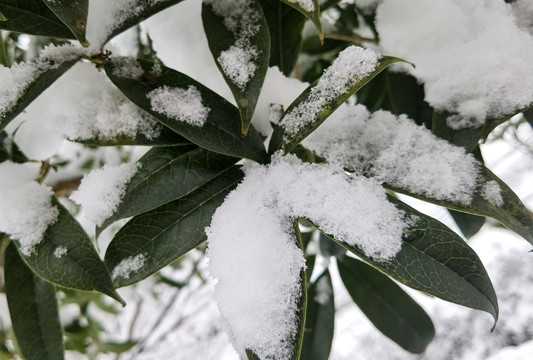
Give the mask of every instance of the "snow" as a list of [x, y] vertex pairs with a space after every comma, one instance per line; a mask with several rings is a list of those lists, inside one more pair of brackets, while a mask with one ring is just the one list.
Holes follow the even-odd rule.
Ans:
[[[533, 36], [518, 26], [509, 4], [499, 0], [445, 0], [435, 3], [422, 0], [409, 0], [405, 1], [385, 0], [377, 9], [377, 29], [380, 35], [380, 45], [384, 53], [403, 58], [415, 64], [417, 68], [409, 70], [425, 85], [426, 100], [438, 110], [454, 113], [448, 120], [448, 125], [455, 129], [480, 126], [489, 118], [501, 118], [515, 113], [533, 103], [533, 65], [530, 60], [533, 56]], [[515, 13], [524, 9], [531, 10], [531, 5], [527, 5], [525, 0], [515, 7]], [[523, 21], [517, 21], [524, 27]]]
[[14, 64], [9, 68], [0, 65], [0, 77], [2, 81], [0, 84], [0, 121], [8, 112], [12, 110], [29, 86], [36, 81], [38, 77], [47, 71], [57, 69], [62, 63], [73, 60], [81, 56], [82, 51], [71, 45], [56, 46], [50, 45], [41, 50], [39, 58], [32, 62]]
[[48, 227], [55, 222], [59, 213], [57, 209], [51, 202], [53, 191], [48, 187], [35, 181], [39, 175], [40, 163], [30, 163], [18, 164], [7, 161], [0, 164], [0, 232], [5, 233], [18, 242], [23, 255], [28, 256], [34, 252], [34, 247], [41, 242]]
[[497, 206], [502, 206], [504, 203], [504, 201], [501, 194], [501, 189], [499, 185], [495, 180], [491, 180], [483, 185], [481, 192], [482, 197], [486, 200]]
[[93, 222], [98, 226], [102, 225], [105, 220], [115, 212], [125, 193], [126, 187], [129, 181], [140, 165], [137, 163], [125, 164], [114, 166], [106, 165], [101, 168], [93, 170], [83, 178], [78, 190], [72, 193], [70, 199], [82, 206], [86, 218]]
[[251, 44], [251, 38], [256, 35], [259, 29], [259, 22], [261, 15], [253, 8], [251, 0], [205, 0], [204, 3], [211, 5], [214, 13], [218, 16], [223, 18], [224, 27], [235, 36], [235, 43], [226, 50], [221, 52], [217, 60], [226, 76], [236, 85], [243, 91], [247, 84], [254, 74], [256, 70], [255, 60], [259, 54], [256, 46]]
[[61, 258], [66, 255], [67, 255], [68, 251], [66, 247], [62, 246], [58, 246], [54, 251], [54, 256], [57, 258]]
[[313, 0], [288, 0], [288, 2], [289, 2], [296, 5], [301, 7], [304, 10], [308, 12], [314, 12], [315, 8]]
[[113, 280], [120, 278], [129, 279], [131, 273], [136, 272], [141, 269], [144, 265], [145, 261], [145, 255], [141, 254], [137, 254], [139, 255], [132, 256], [124, 259], [117, 265], [112, 269], [111, 276]]
[[361, 175], [369, 176], [380, 182], [418, 194], [439, 200], [446, 200], [463, 204], [469, 204], [477, 187], [478, 167], [476, 160], [462, 149], [434, 136], [429, 130], [416, 124], [404, 115], [398, 117], [386, 111], [371, 113], [361, 105], [343, 106], [336, 112], [303, 142], [304, 146], [332, 162], [337, 163]]
[[189, 85], [188, 89], [170, 87], [165, 85], [153, 90], [148, 93], [146, 97], [150, 100], [151, 106], [153, 111], [166, 115], [167, 117], [182, 121], [194, 126], [203, 126], [207, 120], [210, 110], [209, 108], [203, 105], [201, 94], [195, 86]]
[[345, 92], [366, 76], [373, 72], [377, 66], [379, 57], [373, 50], [354, 46], [351, 46], [341, 52], [338, 57], [329, 68], [326, 69], [316, 85], [312, 88], [308, 97], [302, 102], [285, 114], [280, 124], [285, 130], [286, 134], [290, 136], [295, 134], [306, 125], [315, 121], [319, 114], [325, 110], [326, 103], [336, 98]]
[[366, 14], [370, 14], [370, 13], [374, 12], [378, 5], [382, 3], [384, 1], [382, 0], [355, 0], [355, 3], [360, 10]]
[[119, 58], [113, 57], [110, 59], [114, 66], [112, 74], [115, 76], [123, 78], [134, 79], [136, 80], [142, 77], [144, 73], [144, 71], [137, 60], [137, 59], [130, 57], [123, 57]]
[[511, 3], [513, 14], [518, 27], [533, 34], [533, 3], [529, 0], [515, 0]]
[[302, 217], [310, 219], [325, 232], [333, 235], [336, 239], [358, 247], [370, 257], [385, 261], [394, 257], [401, 247], [403, 232], [407, 225], [404, 218], [404, 214], [387, 201], [385, 191], [372, 180], [347, 175], [341, 167], [302, 163], [294, 156], [276, 157], [269, 166], [249, 165], [244, 180], [227, 198], [214, 214], [210, 227], [206, 229], [208, 241], [209, 272], [217, 281], [215, 295], [221, 312], [231, 329], [236, 347], [241, 353], [247, 348], [252, 349], [260, 358], [279, 359], [289, 358], [289, 344], [296, 334], [297, 326], [297, 301], [300, 294], [300, 272], [305, 265], [302, 251], [297, 247], [293, 232], [293, 222], [295, 218]]

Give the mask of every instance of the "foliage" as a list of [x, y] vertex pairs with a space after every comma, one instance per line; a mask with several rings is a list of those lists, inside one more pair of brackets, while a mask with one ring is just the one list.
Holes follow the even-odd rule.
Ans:
[[[117, 220], [132, 217], [115, 235], [102, 259], [90, 238], [74, 216], [54, 197], [53, 202], [60, 214], [31, 254], [24, 254], [18, 241], [2, 235], [6, 294], [16, 339], [22, 355], [29, 359], [61, 359], [64, 348], [88, 353], [88, 338], [103, 352], [121, 353], [136, 345], [134, 341], [122, 344], [107, 343], [98, 338], [98, 323], [90, 319], [84, 323], [74, 322], [61, 329], [55, 294], [61, 292], [64, 302], [73, 301], [85, 310], [89, 301], [102, 304], [101, 297], [82, 291], [96, 291], [123, 302], [115, 288], [131, 285], [148, 277], [206, 242], [205, 229], [226, 196], [245, 177], [240, 164], [242, 159], [264, 165], [270, 163], [273, 153], [294, 154], [307, 162], [321, 163], [326, 160], [302, 147], [301, 141], [315, 131], [341, 104], [355, 100], [373, 111], [380, 109], [407, 115], [416, 122], [431, 129], [435, 135], [478, 155], [479, 145], [498, 124], [508, 121], [517, 111], [500, 119], [491, 119], [481, 129], [453, 130], [445, 125], [445, 114], [437, 111], [424, 101], [424, 90], [413, 77], [387, 70], [388, 66], [404, 60], [385, 55], [374, 70], [325, 103], [315, 119], [292, 134], [286, 134], [282, 127], [276, 125], [267, 146], [251, 122], [269, 65], [278, 67], [286, 76], [293, 72], [312, 84], [283, 112], [282, 117], [310, 98], [323, 73], [348, 45], [366, 40], [378, 42], [372, 15], [338, 1], [314, 2], [316, 9], [311, 12], [289, 1], [269, 0], [249, 0], [261, 18], [259, 30], [249, 41], [257, 48], [256, 72], [244, 88], [234, 83], [221, 64], [217, 63], [235, 99], [236, 107], [207, 87], [176, 69], [161, 65], [155, 54], [141, 51], [137, 62], [142, 74], [118, 75], [116, 70], [132, 59], [106, 54], [103, 46], [41, 73], [0, 119], [1, 131], [51, 85], [79, 61], [94, 63], [130, 101], [158, 121], [163, 130], [158, 138], [127, 136], [104, 140], [95, 138], [78, 140], [93, 147], [135, 145], [152, 146], [140, 161], [142, 166], [129, 182], [119, 207], [97, 230], [97, 235]], [[481, 164], [478, 187], [493, 180], [500, 186], [503, 206], [494, 205], [477, 192], [469, 204], [422, 195], [384, 182], [389, 202], [413, 220], [402, 235], [402, 250], [390, 261], [375, 260], [358, 248], [321, 231], [307, 219], [295, 219], [294, 240], [306, 256], [307, 269], [302, 275], [298, 334], [290, 339], [293, 359], [328, 359], [331, 348], [334, 328], [334, 296], [331, 273], [336, 265], [343, 283], [356, 304], [382, 333], [408, 351], [421, 354], [434, 337], [434, 328], [428, 315], [395, 281], [439, 298], [488, 313], [498, 320], [498, 303], [491, 281], [478, 256], [462, 238], [440, 222], [415, 210], [397, 198], [398, 192], [449, 208], [462, 232], [469, 237], [478, 231], [486, 217], [494, 218], [533, 244], [533, 219], [530, 213], [506, 184]], [[58, 44], [67, 39], [77, 39], [82, 46], [88, 46], [85, 30], [89, 5], [87, 1], [22, 0], [0, 2], [0, 60], [5, 66], [19, 62], [9, 39], [19, 33], [33, 34]], [[164, 86], [197, 89], [210, 112], [203, 127], [195, 126], [154, 110], [146, 94]], [[235, 40], [235, 34], [225, 28], [223, 18], [214, 11], [211, 2], [204, 2], [201, 18], [210, 49], [215, 59]], [[106, 40], [179, 1], [164, 1], [146, 7], [121, 23]], [[0, 162], [30, 162], [3, 131], [0, 135]], [[143, 256], [144, 265], [128, 277], [112, 277], [112, 270], [133, 256]], [[320, 238], [320, 256], [336, 260], [316, 276], [311, 276], [316, 255], [309, 243], [311, 238]], [[322, 30], [320, 12], [337, 11], [338, 18], [331, 30]], [[374, 39], [363, 39], [353, 31], [364, 21], [374, 32]], [[319, 36], [304, 38], [302, 32], [306, 18], [316, 26]], [[324, 300], [315, 300], [324, 287], [330, 290]], [[58, 247], [65, 248], [66, 256], [54, 256]], [[258, 359], [251, 349], [246, 349], [248, 359]], [[297, 60], [300, 54], [308, 55], [307, 63]], [[43, 162], [44, 169], [62, 165]], [[159, 65], [159, 75], [153, 75], [152, 68]]]

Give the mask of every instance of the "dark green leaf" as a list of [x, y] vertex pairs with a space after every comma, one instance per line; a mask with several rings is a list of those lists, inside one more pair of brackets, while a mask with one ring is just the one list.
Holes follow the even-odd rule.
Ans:
[[329, 239], [327, 236], [320, 232], [319, 237], [319, 242], [318, 240], [320, 252], [323, 256], [328, 257], [335, 256], [333, 257], [343, 258], [346, 253], [345, 249]]
[[453, 210], [449, 210], [449, 212], [465, 237], [469, 238], [475, 235], [481, 228], [485, 222], [485, 217], [459, 212]]
[[120, 354], [125, 352], [129, 350], [134, 347], [137, 343], [138, 342], [130, 340], [120, 343], [114, 342], [110, 342], [99, 344], [99, 349], [104, 353], [111, 353]]
[[381, 332], [406, 350], [415, 353], [423, 353], [428, 345], [434, 338], [435, 330], [432, 321], [423, 309], [398, 285], [388, 277], [370, 266], [358, 260], [346, 256], [341, 260], [337, 262], [341, 278], [352, 299], [374, 325]]
[[[125, 95], [137, 105], [151, 114], [165, 125], [190, 141], [202, 147], [212, 151], [231, 156], [242, 157], [261, 162], [266, 161], [266, 152], [261, 138], [255, 129], [251, 126], [246, 138], [241, 138], [241, 123], [238, 109], [233, 106], [220, 96], [189, 77], [174, 70], [163, 66], [161, 75], [153, 78], [150, 74], [155, 63], [139, 60], [139, 64], [144, 69], [146, 78], [137, 80], [119, 77], [113, 74], [116, 63], [120, 64], [120, 57], [117, 62], [113, 61], [105, 63], [105, 70], [109, 77]], [[201, 93], [203, 105], [210, 109], [209, 115], [205, 124], [201, 127], [192, 125], [185, 122], [170, 118], [153, 110], [146, 93], [163, 86], [186, 89], [190, 86], [194, 86]]]
[[159, 0], [157, 1], [143, 1], [143, 11], [137, 11], [131, 13], [133, 14], [120, 23], [112, 32], [107, 38], [105, 42], [109, 41], [112, 38], [117, 35], [138, 24], [142, 21], [169, 7], [179, 3], [183, 0]]
[[246, 348], [245, 352], [248, 360], [261, 360], [257, 355], [253, 353], [254, 352]]
[[[5, 67], [10, 67], [10, 62], [9, 57], [7, 53], [6, 45], [4, 40], [3, 35], [0, 34], [0, 65], [2, 65]], [[0, 21], [2, 21], [2, 15], [0, 12]]]
[[[293, 354], [290, 360], [299, 360], [301, 356], [305, 330], [305, 324], [307, 313], [307, 305], [308, 301], [307, 288], [307, 280], [306, 271], [304, 267], [301, 272], [300, 276], [301, 282], [301, 295], [299, 300], [298, 315], [298, 323], [297, 327], [298, 331], [293, 342]], [[304, 252], [304, 240], [302, 237], [302, 233], [300, 232], [298, 219], [295, 219], [293, 226], [294, 230], [297, 240], [297, 244], [300, 249]]]
[[455, 232], [436, 220], [417, 211], [393, 197], [389, 197], [390, 201], [406, 214], [407, 218], [414, 222], [403, 234], [403, 245], [395, 258], [389, 261], [375, 260], [368, 258], [359, 248], [340, 242], [339, 244], [360, 257], [376, 268], [403, 284], [447, 301], [475, 309], [486, 311], [493, 316], [496, 322], [498, 315], [498, 309], [497, 298], [490, 280], [482, 263], [476, 253]]
[[64, 358], [62, 332], [54, 286], [34, 274], [21, 259], [15, 246], [11, 244], [7, 249], [5, 255], [5, 291], [14, 332], [22, 353], [27, 360], [55, 360]]
[[[376, 68], [372, 73], [358, 81], [352, 83], [348, 89], [339, 96], [325, 103], [316, 115], [315, 119], [305, 125], [294, 135], [285, 134], [282, 127], [275, 128], [269, 147], [269, 154], [281, 149], [286, 153], [291, 152], [300, 142], [317, 128], [341, 105], [377, 75], [393, 63], [403, 61], [397, 58], [385, 56], [380, 59]], [[311, 90], [318, 84], [319, 79], [308, 87], [289, 107], [285, 112], [285, 116], [302, 103], [308, 100], [311, 94]]]
[[285, 76], [289, 76], [292, 72], [297, 61], [302, 41], [302, 31], [306, 20], [305, 16], [295, 9], [285, 4], [279, 0], [258, 0], [262, 7], [268, 26], [271, 42], [269, 67], [277, 66]]
[[125, 194], [115, 213], [105, 221], [99, 231], [116, 220], [141, 214], [162, 205], [178, 199], [194, 191], [219, 175], [235, 164], [239, 159], [211, 152], [193, 145], [188, 146], [151, 148], [139, 161], [141, 165], [139, 169], [131, 179], [126, 188]]
[[85, 37], [86, 31], [89, 0], [43, 0], [44, 2], [54, 13], [70, 30], [85, 48], [89, 45]]
[[107, 139], [103, 140], [99, 139], [69, 139], [72, 141], [93, 146], [117, 146], [130, 145], [153, 146], [186, 146], [191, 145], [191, 142], [164, 126], [158, 137], [150, 139], [140, 133], [133, 137], [122, 135], [112, 139]]
[[307, 312], [305, 324], [305, 331], [301, 358], [307, 360], [328, 360], [333, 339], [335, 310], [333, 288], [331, 278], [327, 268], [309, 287], [308, 293]]
[[[471, 203], [467, 205], [444, 200], [437, 200], [408, 192], [403, 189], [396, 188], [386, 185], [386, 187], [397, 192], [406, 194], [425, 201], [449, 208], [450, 209], [475, 215], [491, 217], [499, 221], [508, 228], [521, 236], [529, 242], [533, 244], [533, 217], [531, 213], [509, 187], [486, 167], [480, 165], [480, 173], [478, 177], [478, 186], [472, 197]], [[482, 194], [484, 186], [491, 181], [496, 182], [501, 190], [501, 197], [504, 203], [499, 206], [486, 199]]]
[[217, 15], [213, 10], [213, 6], [204, 2], [202, 6], [202, 19], [205, 33], [207, 37], [209, 47], [217, 65], [233, 94], [240, 112], [242, 127], [242, 136], [246, 136], [261, 90], [265, 76], [269, 66], [270, 40], [267, 24], [261, 8], [255, 0], [250, 3], [250, 10], [257, 15], [257, 20], [254, 24], [255, 31], [254, 35], [250, 37], [250, 46], [254, 48], [256, 52], [256, 56], [252, 57], [252, 61], [255, 66], [255, 71], [245, 85], [236, 83], [224, 72], [223, 68], [218, 60], [222, 53], [226, 51], [236, 44], [238, 40], [232, 32], [228, 30], [224, 24], [224, 18]]
[[34, 81], [25, 89], [23, 93], [18, 99], [16, 103], [12, 108], [6, 109], [7, 110], [4, 115], [0, 115], [0, 131], [2, 130], [19, 114], [35, 99], [76, 63], [78, 59], [66, 61], [43, 72], [38, 75], [35, 81]]
[[321, 42], [323, 42], [324, 35], [322, 29], [320, 18], [320, 8], [318, 0], [313, 0], [314, 10], [310, 11], [305, 9], [295, 1], [285, 0], [281, 0], [286, 4], [292, 7], [300, 12], [314, 24], [318, 32], [319, 37]]
[[52, 37], [73, 39], [75, 37], [66, 25], [48, 8], [42, 0], [2, 0], [0, 3], [0, 15], [2, 15], [0, 22], [0, 29], [36, 35]]
[[108, 247], [105, 257], [105, 263], [112, 272], [123, 260], [138, 256], [144, 257], [144, 263], [141, 269], [130, 273], [128, 278], [117, 276], [114, 280], [116, 287], [125, 286], [139, 281], [154, 273], [183, 255], [207, 239], [204, 230], [210, 224], [213, 213], [222, 203], [227, 195], [243, 177], [243, 172], [236, 167], [233, 167], [192, 193], [178, 200], [166, 204], [146, 213], [137, 216], [130, 220], [116, 235]]
[[52, 283], [62, 286], [81, 290], [98, 291], [107, 295], [122, 303], [123, 301], [114, 289], [110, 275], [95, 249], [90, 239], [81, 226], [57, 200], [53, 199], [53, 205], [59, 209], [59, 215], [55, 223], [49, 226], [42, 242], [35, 246], [34, 251], [28, 256], [23, 256], [23, 259], [33, 272]]

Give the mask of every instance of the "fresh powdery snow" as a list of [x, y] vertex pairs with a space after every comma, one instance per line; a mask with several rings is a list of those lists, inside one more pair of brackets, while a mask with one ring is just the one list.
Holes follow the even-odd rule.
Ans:
[[362, 105], [355, 106], [343, 106], [303, 142], [304, 146], [331, 161], [336, 162], [357, 173], [372, 177], [389, 185], [432, 198], [466, 204], [470, 203], [477, 186], [478, 168], [476, 160], [462, 149], [434, 136], [429, 130], [417, 125], [404, 115], [398, 117], [386, 111], [371, 113]]
[[[513, 16], [513, 7], [502, 0], [442, 0], [438, 1], [416, 0], [385, 0], [377, 9], [377, 28], [380, 35], [380, 46], [387, 54], [403, 58], [415, 64], [416, 68], [407, 70], [424, 83], [426, 99], [436, 109], [456, 114], [448, 119], [448, 125], [455, 129], [481, 126], [487, 118], [501, 118], [533, 104], [533, 36], [525, 29], [531, 25], [531, 17], [527, 23], [520, 17]], [[521, 0], [514, 8], [518, 16], [522, 11], [531, 13], [531, 0]]]
[[481, 190], [481, 194], [484, 199], [497, 206], [503, 206], [504, 202], [501, 192], [501, 189], [499, 185], [495, 180], [491, 180], [483, 185]]
[[149, 100], [153, 111], [163, 114], [171, 118], [196, 126], [203, 126], [207, 119], [210, 112], [209, 108], [203, 105], [201, 93], [195, 86], [190, 85], [187, 89], [170, 87], [165, 85], [164, 86], [153, 90], [146, 95]]
[[126, 187], [130, 180], [137, 170], [140, 165], [137, 163], [127, 163], [115, 166], [107, 165], [101, 168], [93, 170], [83, 178], [78, 190], [72, 193], [70, 199], [82, 206], [86, 218], [98, 226], [102, 225], [105, 220], [115, 212], [125, 193]]
[[226, 29], [233, 33], [236, 40], [227, 50], [221, 52], [217, 60], [225, 75], [236, 85], [243, 90], [256, 71], [256, 66], [254, 62], [258, 55], [258, 50], [256, 46], [251, 44], [251, 38], [258, 32], [259, 28], [258, 22], [261, 18], [257, 11], [251, 7], [251, 0], [204, 0], [205, 3], [211, 5], [214, 13], [224, 19], [223, 22]]
[[83, 51], [71, 45], [56, 46], [50, 45], [43, 49], [38, 58], [33, 62], [13, 64], [9, 69], [0, 64], [0, 121], [10, 111], [11, 111], [25, 91], [38, 77], [47, 71], [56, 69], [65, 62], [73, 60], [80, 57]]
[[339, 96], [345, 92], [359, 81], [374, 71], [378, 63], [379, 57], [373, 50], [355, 46], [351, 46], [341, 52], [338, 57], [329, 68], [326, 69], [316, 85], [311, 90], [307, 99], [299, 104], [287, 113], [280, 122], [280, 124], [288, 135], [294, 135], [304, 126], [315, 121], [319, 113], [324, 110], [325, 104]]
[[141, 254], [137, 254], [139, 255], [132, 256], [124, 259], [117, 265], [113, 268], [111, 275], [113, 280], [120, 278], [129, 279], [131, 273], [140, 270], [144, 266], [145, 260], [145, 255]]
[[290, 358], [291, 344], [297, 333], [298, 300], [300, 295], [300, 272], [305, 266], [304, 253], [298, 248], [294, 234], [293, 224], [294, 218], [303, 217], [311, 220], [325, 232], [331, 234], [337, 239], [358, 247], [372, 258], [385, 261], [394, 257], [401, 247], [403, 230], [408, 226], [403, 214], [386, 199], [386, 194], [382, 187], [372, 180], [347, 175], [341, 167], [332, 165], [304, 164], [294, 156], [276, 157], [269, 166], [252, 165], [246, 169], [246, 175], [243, 181], [226, 199], [222, 206], [217, 209], [206, 232], [208, 236], [208, 255], [211, 276], [217, 280], [215, 294], [220, 310], [230, 327], [236, 348], [243, 353], [245, 349], [252, 349], [261, 359], [286, 359]]
[[18, 241], [22, 253], [27, 256], [34, 252], [34, 247], [42, 241], [46, 230], [57, 219], [58, 211], [52, 204], [51, 199], [53, 195], [52, 189], [35, 181], [39, 175], [40, 163], [30, 163], [18, 164], [7, 161], [0, 164], [0, 232], [6, 233], [14, 240]]
[[65, 247], [63, 246], [58, 246], [54, 251], [54, 256], [57, 258], [61, 258], [66, 255], [67, 255], [68, 251], [69, 250]]
[[315, 10], [314, 1], [312, 0], [289, 0], [289, 2], [299, 6], [304, 10], [308, 12], [312, 12]]

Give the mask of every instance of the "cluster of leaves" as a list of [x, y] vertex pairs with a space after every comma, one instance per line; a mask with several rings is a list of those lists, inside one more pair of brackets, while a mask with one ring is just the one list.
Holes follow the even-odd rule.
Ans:
[[[446, 114], [438, 113], [425, 102], [423, 87], [412, 77], [387, 71], [387, 67], [400, 59], [384, 56], [374, 72], [325, 105], [318, 118], [290, 137], [277, 127], [267, 150], [251, 121], [268, 67], [277, 65], [286, 76], [293, 72], [301, 50], [316, 57], [303, 75], [311, 84], [285, 112], [307, 100], [322, 71], [350, 41], [362, 41], [352, 30], [363, 20], [374, 30], [372, 15], [362, 15], [355, 5], [339, 5], [340, 1], [323, 1], [322, 11], [332, 7], [341, 15], [335, 26], [337, 33], [323, 35], [318, 0], [313, 1], [317, 10], [311, 13], [288, 1], [270, 0], [251, 0], [251, 5], [262, 17], [259, 30], [251, 41], [258, 49], [257, 70], [243, 90], [226, 78], [238, 106], [234, 106], [203, 85], [174, 69], [163, 66], [159, 77], [149, 75], [154, 63], [151, 54], [140, 53], [138, 62], [146, 74], [138, 79], [117, 77], [112, 69], [119, 63], [92, 57], [125, 96], [164, 125], [163, 135], [155, 139], [121, 137], [111, 141], [94, 139], [85, 142], [95, 146], [143, 145], [153, 147], [140, 159], [141, 167], [128, 184], [124, 198], [116, 212], [97, 230], [97, 235], [116, 220], [131, 217], [112, 240], [102, 260], [89, 237], [70, 213], [54, 198], [53, 203], [59, 210], [59, 218], [48, 229], [43, 240], [31, 255], [20, 254], [17, 243], [4, 236], [5, 288], [15, 334], [22, 353], [28, 359], [62, 359], [64, 347], [56, 297], [58, 289], [74, 289], [101, 292], [123, 303], [115, 289], [141, 281], [200, 245], [207, 239], [203, 229], [210, 224], [213, 213], [244, 176], [237, 163], [243, 158], [266, 165], [274, 152], [293, 153], [305, 160], [317, 159], [299, 144], [342, 104], [356, 93], [358, 101], [372, 110], [385, 109], [397, 114], [404, 114], [429, 128], [438, 136], [466, 149], [482, 161], [478, 145], [494, 127], [510, 118], [491, 119], [481, 128], [455, 131], [446, 126]], [[359, 248], [339, 242], [327, 234], [320, 233], [320, 254], [334, 258], [343, 282], [354, 301], [381, 332], [409, 351], [421, 354], [434, 337], [434, 328], [428, 315], [391, 278], [412, 288], [454, 303], [487, 312], [498, 319], [498, 303], [490, 279], [477, 255], [460, 236], [436, 220], [417, 211], [390, 194], [389, 200], [398, 208], [417, 219], [404, 234], [402, 249], [391, 262], [379, 262], [367, 257]], [[317, 229], [305, 219], [296, 219], [295, 239], [306, 255], [308, 267], [302, 277], [300, 331], [294, 342], [294, 359], [328, 359], [334, 328], [334, 292], [329, 290], [326, 301], [315, 301], [318, 286], [332, 288], [330, 272], [326, 268], [315, 280], [310, 278], [316, 256], [306, 252], [307, 245]], [[0, 29], [61, 39], [77, 39], [85, 47], [88, 1], [17, 0], [0, 2]], [[478, 231], [486, 217], [493, 217], [533, 244], [533, 218], [511, 189], [483, 166], [478, 182], [496, 181], [502, 190], [503, 206], [498, 207], [485, 200], [477, 190], [470, 205], [422, 197], [407, 190], [384, 185], [391, 193], [403, 193], [449, 208], [465, 235], [470, 236]], [[186, 87], [192, 85], [199, 89], [205, 106], [211, 109], [205, 126], [198, 127], [174, 120], [152, 110], [147, 93], [162, 86]], [[37, 97], [81, 58], [44, 72], [31, 84], [12, 110], [0, 119], [0, 132]], [[224, 49], [220, 46], [235, 41], [209, 4], [203, 4], [202, 19], [209, 46], [216, 60]], [[110, 38], [181, 0], [167, 0], [150, 5], [123, 23], [111, 34]], [[144, 267], [129, 277], [112, 279], [109, 271], [126, 259], [141, 254], [145, 257]], [[14, 143], [3, 141], [8, 135], [0, 133], [0, 152], [0, 161], [28, 162]], [[316, 25], [319, 37], [303, 40], [301, 30], [308, 19]], [[57, 259], [53, 254], [59, 245], [67, 249], [67, 255]], [[70, 339], [71, 348], [85, 351], [83, 346]], [[9, 65], [1, 42], [2, 63]], [[256, 355], [248, 351], [249, 359], [257, 359]], [[123, 344], [121, 351], [134, 344]], [[358, 257], [347, 256], [346, 251]]]

